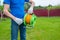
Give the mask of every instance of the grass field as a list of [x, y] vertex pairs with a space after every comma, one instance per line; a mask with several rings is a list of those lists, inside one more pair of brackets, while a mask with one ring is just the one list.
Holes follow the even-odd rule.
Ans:
[[[26, 38], [27, 40], [60, 40], [60, 17], [50, 17], [48, 18], [48, 17], [39, 17], [39, 18], [38, 17], [34, 28], [33, 29], [27, 29], [27, 33], [26, 33], [27, 37]], [[11, 34], [10, 34], [10, 30], [12, 29], [10, 28], [10, 19], [6, 19], [5, 21], [2, 21], [2, 22], [0, 21], [0, 40], [11, 40]], [[18, 40], [20, 39], [18, 34]], [[19, 34], [19, 33], [18, 33]]]

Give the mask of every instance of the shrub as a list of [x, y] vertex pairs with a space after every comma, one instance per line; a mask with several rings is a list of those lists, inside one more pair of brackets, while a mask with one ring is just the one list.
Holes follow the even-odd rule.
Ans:
[[0, 10], [4, 11], [3, 10], [3, 6], [0, 6]]

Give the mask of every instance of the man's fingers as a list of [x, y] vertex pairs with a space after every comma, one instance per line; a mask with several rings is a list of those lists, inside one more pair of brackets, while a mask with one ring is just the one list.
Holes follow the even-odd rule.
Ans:
[[17, 18], [13, 20], [19, 25], [20, 25], [24, 22], [22, 21], [24, 20]]

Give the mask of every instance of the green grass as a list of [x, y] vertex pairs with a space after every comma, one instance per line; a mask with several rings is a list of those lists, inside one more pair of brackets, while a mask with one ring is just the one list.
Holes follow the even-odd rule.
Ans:
[[[50, 18], [46, 17], [40, 17], [38, 18], [37, 18], [35, 26], [33, 29], [27, 29], [27, 34], [26, 32], [27, 38], [26, 36], [27, 40], [60, 40], [60, 17], [48, 17]], [[0, 20], [0, 40], [11, 40], [11, 36], [10, 31], [11, 30], [10, 25], [10, 19], [6, 19], [6, 20], [1, 22]], [[18, 35], [18, 39], [21, 39], [19, 37]]]

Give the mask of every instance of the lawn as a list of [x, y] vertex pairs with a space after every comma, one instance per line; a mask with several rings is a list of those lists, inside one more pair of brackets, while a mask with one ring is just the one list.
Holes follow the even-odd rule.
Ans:
[[[46, 17], [39, 17], [38, 19], [37, 17], [36, 23], [34, 27], [35, 28], [29, 29], [25, 29], [27, 30], [26, 35], [27, 35], [26, 39], [29, 40], [60, 40], [60, 17], [48, 17], [50, 18]], [[11, 30], [10, 26], [11, 24], [10, 23], [10, 19], [8, 18], [6, 19], [4, 19], [6, 20], [1, 22], [0, 20], [0, 40], [11, 40], [11, 36], [10, 31]], [[18, 35], [18, 40], [20, 39], [19, 36], [19, 32]]]

